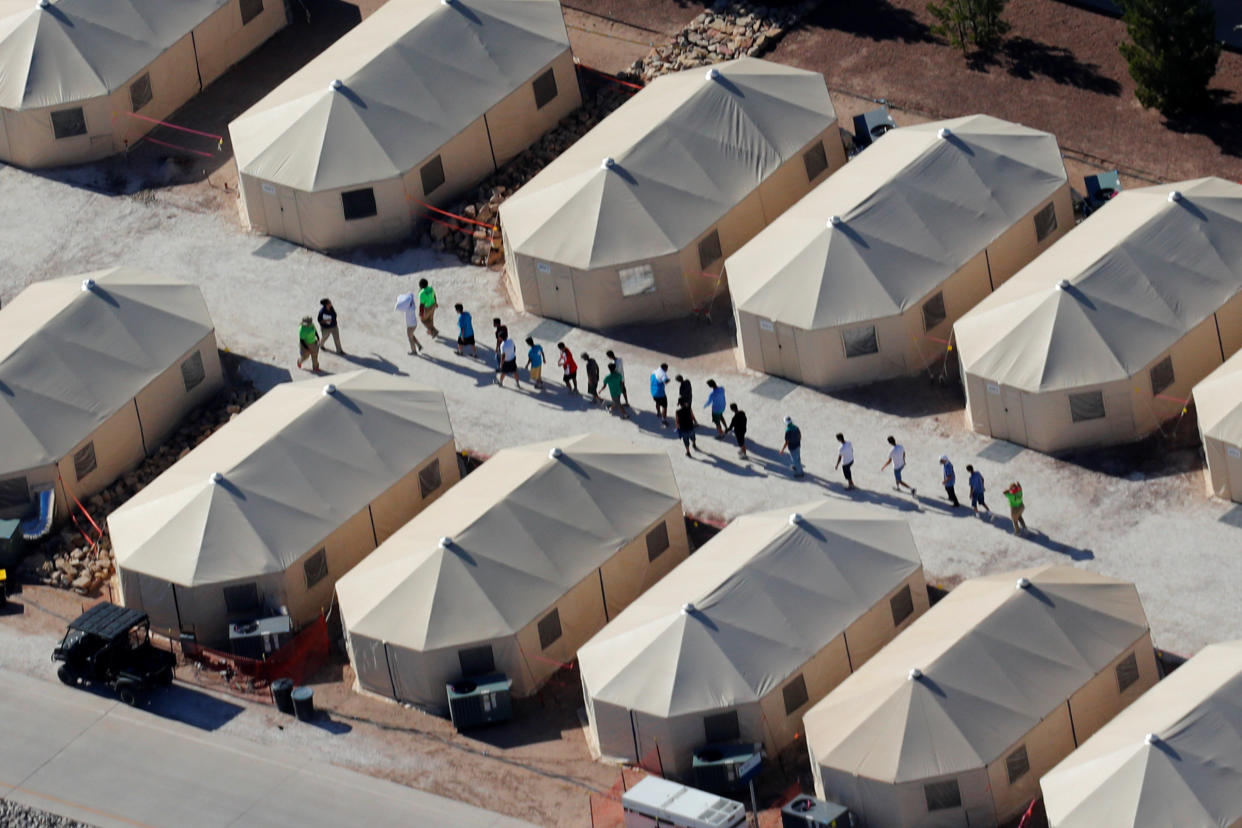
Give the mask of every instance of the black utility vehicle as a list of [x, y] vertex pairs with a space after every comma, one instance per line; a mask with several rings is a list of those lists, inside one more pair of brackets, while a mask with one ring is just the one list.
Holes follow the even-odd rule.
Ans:
[[81, 684], [104, 684], [110, 687], [122, 702], [133, 706], [152, 688], [172, 684], [175, 657], [171, 652], [157, 648], [150, 641], [150, 622], [146, 613], [103, 602], [94, 606], [70, 623], [66, 635], [53, 652], [52, 659], [62, 663], [58, 670], [60, 680], [71, 687]]

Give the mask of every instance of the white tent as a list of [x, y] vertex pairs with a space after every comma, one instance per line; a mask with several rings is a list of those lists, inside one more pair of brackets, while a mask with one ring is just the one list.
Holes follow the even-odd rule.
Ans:
[[0, 0], [0, 160], [34, 168], [95, 160], [131, 147], [150, 129], [286, 24], [284, 2], [257, 0]]
[[334, 583], [385, 538], [459, 480], [453, 435], [442, 393], [402, 378], [362, 369], [330, 378], [280, 384], [185, 456], [108, 518], [125, 605], [147, 611], [157, 629], [194, 631], [202, 643], [217, 643], [227, 638], [227, 622], [273, 615], [283, 606], [296, 624], [308, 623], [330, 604]]
[[821, 74], [748, 58], [658, 77], [583, 137], [500, 206], [509, 280], [520, 306], [527, 311], [594, 327], [683, 316], [715, 295], [724, 259], [845, 161], [834, 109]]
[[1209, 645], [1141, 697], [1045, 775], [1040, 783], [1051, 828], [1235, 828], [1242, 825], [1242, 641]]
[[1193, 386], [1242, 346], [1242, 186], [1215, 177], [1124, 191], [958, 321], [954, 329], [967, 394], [967, 416], [974, 430], [1047, 452], [1140, 439], [1183, 411]]
[[981, 114], [894, 130], [809, 193], [725, 262], [743, 359], [747, 367], [814, 385], [837, 386], [917, 373], [943, 356], [953, 322], [1074, 226], [1068, 181], [1056, 139], [1050, 134]]
[[136, 466], [174, 430], [181, 418], [220, 390], [222, 375], [213, 324], [198, 286], [154, 274], [118, 266], [110, 270], [52, 279], [30, 285], [0, 311], [0, 492], [0, 516], [20, 515], [30, 508], [33, 491], [55, 486], [58, 514], [65, 515], [72, 498], [85, 498], [108, 485], [124, 472]]
[[1209, 491], [1216, 496], [1242, 502], [1242, 351], [1238, 351], [1193, 388], [1193, 396], [1200, 434], [1207, 462], [1206, 477]]
[[771, 757], [795, 743], [804, 712], [929, 606], [921, 563], [907, 522], [864, 506], [821, 501], [739, 517], [608, 624], [578, 652], [591, 737], [602, 756], [638, 763], [655, 756], [665, 777], [688, 773], [694, 751], [706, 743], [725, 741], [762, 742]]
[[563, 664], [572, 660], [580, 644], [689, 554], [680, 498], [667, 453], [637, 450], [629, 443], [589, 434], [500, 451], [431, 508], [407, 524], [338, 585], [338, 597], [359, 687], [388, 697], [436, 708], [446, 704], [445, 683], [467, 675], [500, 671], [513, 680], [515, 695], [530, 695]]

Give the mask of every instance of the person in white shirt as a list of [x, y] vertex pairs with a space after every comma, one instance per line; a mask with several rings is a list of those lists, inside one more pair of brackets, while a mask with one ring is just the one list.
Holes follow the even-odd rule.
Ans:
[[887, 441], [891, 447], [888, 459], [881, 468], [881, 472], [891, 464], [893, 468], [896, 483], [895, 490], [900, 491], [902, 487], [908, 488], [912, 495], [917, 495], [917, 490], [902, 480], [902, 472], [906, 464], [906, 453], [904, 447], [896, 442], [895, 438], [891, 435], [887, 437]]
[[415, 334], [419, 320], [418, 306], [412, 293], [405, 293], [398, 296], [394, 309], [404, 311], [407, 330], [407, 335], [411, 350], [410, 354], [416, 354], [424, 348]]
[[512, 375], [517, 388], [520, 389], [520, 383], [516, 361], [517, 351], [516, 343], [511, 338], [507, 337], [501, 342], [499, 349], [500, 365], [497, 375], [497, 384], [503, 386], [503, 380], [506, 375]]
[[842, 433], [837, 433], [836, 437], [841, 445], [840, 446], [835, 468], [839, 467], [842, 471], [847, 484], [847, 489], [852, 489], [856, 488], [852, 478], [852, 466], [854, 462], [854, 455], [852, 443], [846, 440]]

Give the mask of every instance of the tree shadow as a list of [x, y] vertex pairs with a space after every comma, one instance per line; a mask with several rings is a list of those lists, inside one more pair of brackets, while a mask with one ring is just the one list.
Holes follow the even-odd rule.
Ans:
[[1007, 38], [997, 50], [990, 52], [973, 52], [967, 56], [967, 65], [973, 71], [985, 73], [994, 67], [1003, 68], [1010, 76], [1023, 80], [1031, 80], [1041, 76], [1056, 83], [1091, 92], [1115, 97], [1120, 95], [1122, 87], [1118, 81], [1100, 72], [1098, 65], [1080, 61], [1069, 50], [1023, 37]]
[[1185, 134], [1198, 134], [1208, 138], [1216, 144], [1222, 154], [1235, 157], [1242, 157], [1242, 100], [1227, 100], [1235, 94], [1221, 89], [1212, 89], [1208, 92], [1213, 104], [1202, 114], [1165, 119], [1165, 126], [1173, 131]]
[[899, 41], [903, 43], [935, 43], [939, 41], [928, 26], [909, 10], [895, 6], [887, 0], [870, 0], [866, 2], [835, 2], [823, 3], [803, 20], [797, 28], [814, 28], [833, 29], [875, 41]]

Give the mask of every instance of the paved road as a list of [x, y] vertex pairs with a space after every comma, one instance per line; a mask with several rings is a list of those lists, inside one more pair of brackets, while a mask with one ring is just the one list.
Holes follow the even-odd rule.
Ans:
[[113, 826], [307, 826], [453, 826], [457, 828], [534, 828], [527, 823], [434, 795], [328, 765], [300, 760], [296, 754], [201, 731], [82, 691], [0, 670], [0, 796], [106, 828]]

